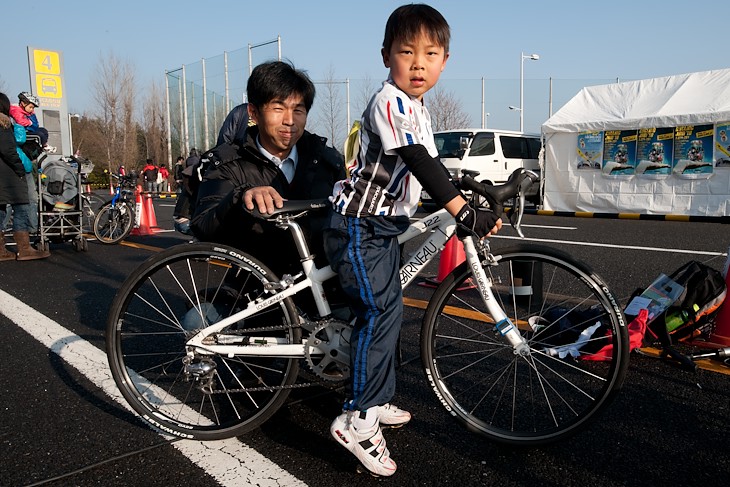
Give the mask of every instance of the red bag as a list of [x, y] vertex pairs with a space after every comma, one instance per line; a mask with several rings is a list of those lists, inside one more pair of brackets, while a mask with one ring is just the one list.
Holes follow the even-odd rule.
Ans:
[[[628, 326], [630, 345], [630, 351], [641, 347], [647, 327], [648, 310], [644, 309], [641, 309], [638, 315]], [[600, 349], [595, 354], [583, 355], [580, 358], [584, 360], [603, 361], [610, 359], [612, 356], [612, 344], [608, 344]]]

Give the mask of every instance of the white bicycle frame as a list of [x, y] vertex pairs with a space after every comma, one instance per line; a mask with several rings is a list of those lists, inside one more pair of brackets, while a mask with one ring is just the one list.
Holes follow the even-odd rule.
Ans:
[[[250, 302], [246, 308], [201, 330], [187, 341], [188, 353], [217, 354], [226, 356], [295, 357], [304, 358], [304, 344], [292, 344], [284, 337], [255, 337], [255, 343], [225, 344], [205, 344], [208, 337], [221, 331], [227, 327], [306, 289], [311, 288], [319, 314], [325, 318], [332, 313], [323, 289], [324, 282], [337, 276], [330, 266], [316, 268], [299, 224], [294, 221], [297, 216], [284, 215], [276, 217], [277, 226], [291, 230], [302, 260], [303, 272], [295, 276], [284, 276], [276, 286], [282, 288], [269, 297]], [[430, 231], [429, 236], [400, 269], [401, 286], [406, 289], [430, 261], [439, 254], [450, 237], [455, 234], [456, 222], [446, 210], [442, 209], [411, 223], [405, 232], [398, 237], [399, 243], [403, 243]], [[527, 347], [520, 333], [499, 305], [491, 290], [491, 282], [484, 271], [474, 237], [470, 236], [462, 239], [466, 258], [475, 282], [496, 328], [515, 349], [517, 353], [526, 353]], [[255, 267], [254, 263], [232, 248], [219, 248], [227, 253], [242, 260]], [[313, 355], [324, 353], [316, 347], [310, 347], [309, 353]], [[201, 311], [201, 321], [205, 319]], [[305, 278], [296, 282], [301, 276]]]

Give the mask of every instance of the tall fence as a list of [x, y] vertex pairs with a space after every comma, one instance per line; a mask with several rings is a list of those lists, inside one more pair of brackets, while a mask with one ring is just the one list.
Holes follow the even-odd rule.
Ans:
[[[281, 38], [228, 52], [165, 72], [168, 101], [168, 139], [170, 162], [177, 155], [186, 155], [192, 147], [202, 150], [215, 146], [218, 132], [227, 113], [235, 106], [246, 100], [246, 84], [250, 70], [253, 66], [272, 59], [281, 59]], [[452, 79], [442, 75], [437, 88], [453, 96], [460, 110], [467, 115], [472, 128], [490, 127], [502, 129], [519, 130], [520, 120], [520, 80], [516, 78], [495, 79], [491, 78]], [[352, 120], [359, 118], [369, 99], [382, 82], [376, 79], [338, 78], [332, 77], [324, 80], [313, 79], [317, 92], [314, 104], [308, 118], [308, 130], [328, 138], [330, 144], [341, 150]], [[525, 132], [539, 133], [541, 126], [547, 119], [585, 86], [614, 83], [617, 79], [527, 79], [523, 79], [524, 99], [522, 108]]]

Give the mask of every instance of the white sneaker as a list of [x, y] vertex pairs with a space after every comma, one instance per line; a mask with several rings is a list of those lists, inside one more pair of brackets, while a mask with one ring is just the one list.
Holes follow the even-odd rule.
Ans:
[[353, 453], [365, 468], [372, 474], [376, 476], [390, 476], [394, 474], [397, 468], [396, 463], [392, 460], [379, 424], [377, 422], [373, 427], [358, 431], [353, 424], [356, 415], [361, 414], [357, 411], [344, 412], [335, 419], [330, 428], [331, 435], [349, 451]]
[[411, 419], [411, 414], [407, 411], [403, 410], [392, 404], [388, 403], [382, 406], [378, 406], [379, 423], [384, 428], [399, 428], [408, 423]]
[[47, 145], [43, 147], [43, 150], [48, 153], [52, 153], [50, 154], [56, 153], [57, 149], [55, 146], [54, 146]]

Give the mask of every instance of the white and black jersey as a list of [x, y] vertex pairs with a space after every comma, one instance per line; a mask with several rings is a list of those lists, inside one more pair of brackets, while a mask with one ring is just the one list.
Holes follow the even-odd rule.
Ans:
[[392, 80], [388, 80], [372, 98], [363, 114], [360, 132], [360, 146], [357, 156], [349, 170], [350, 178], [336, 183], [333, 193], [333, 201], [336, 212], [353, 217], [362, 217], [375, 215], [388, 216], [412, 216], [417, 209], [422, 187], [395, 150], [401, 147], [417, 144], [422, 144], [433, 158], [438, 156], [431, 127], [430, 115], [423, 103], [411, 97], [395, 86]]

